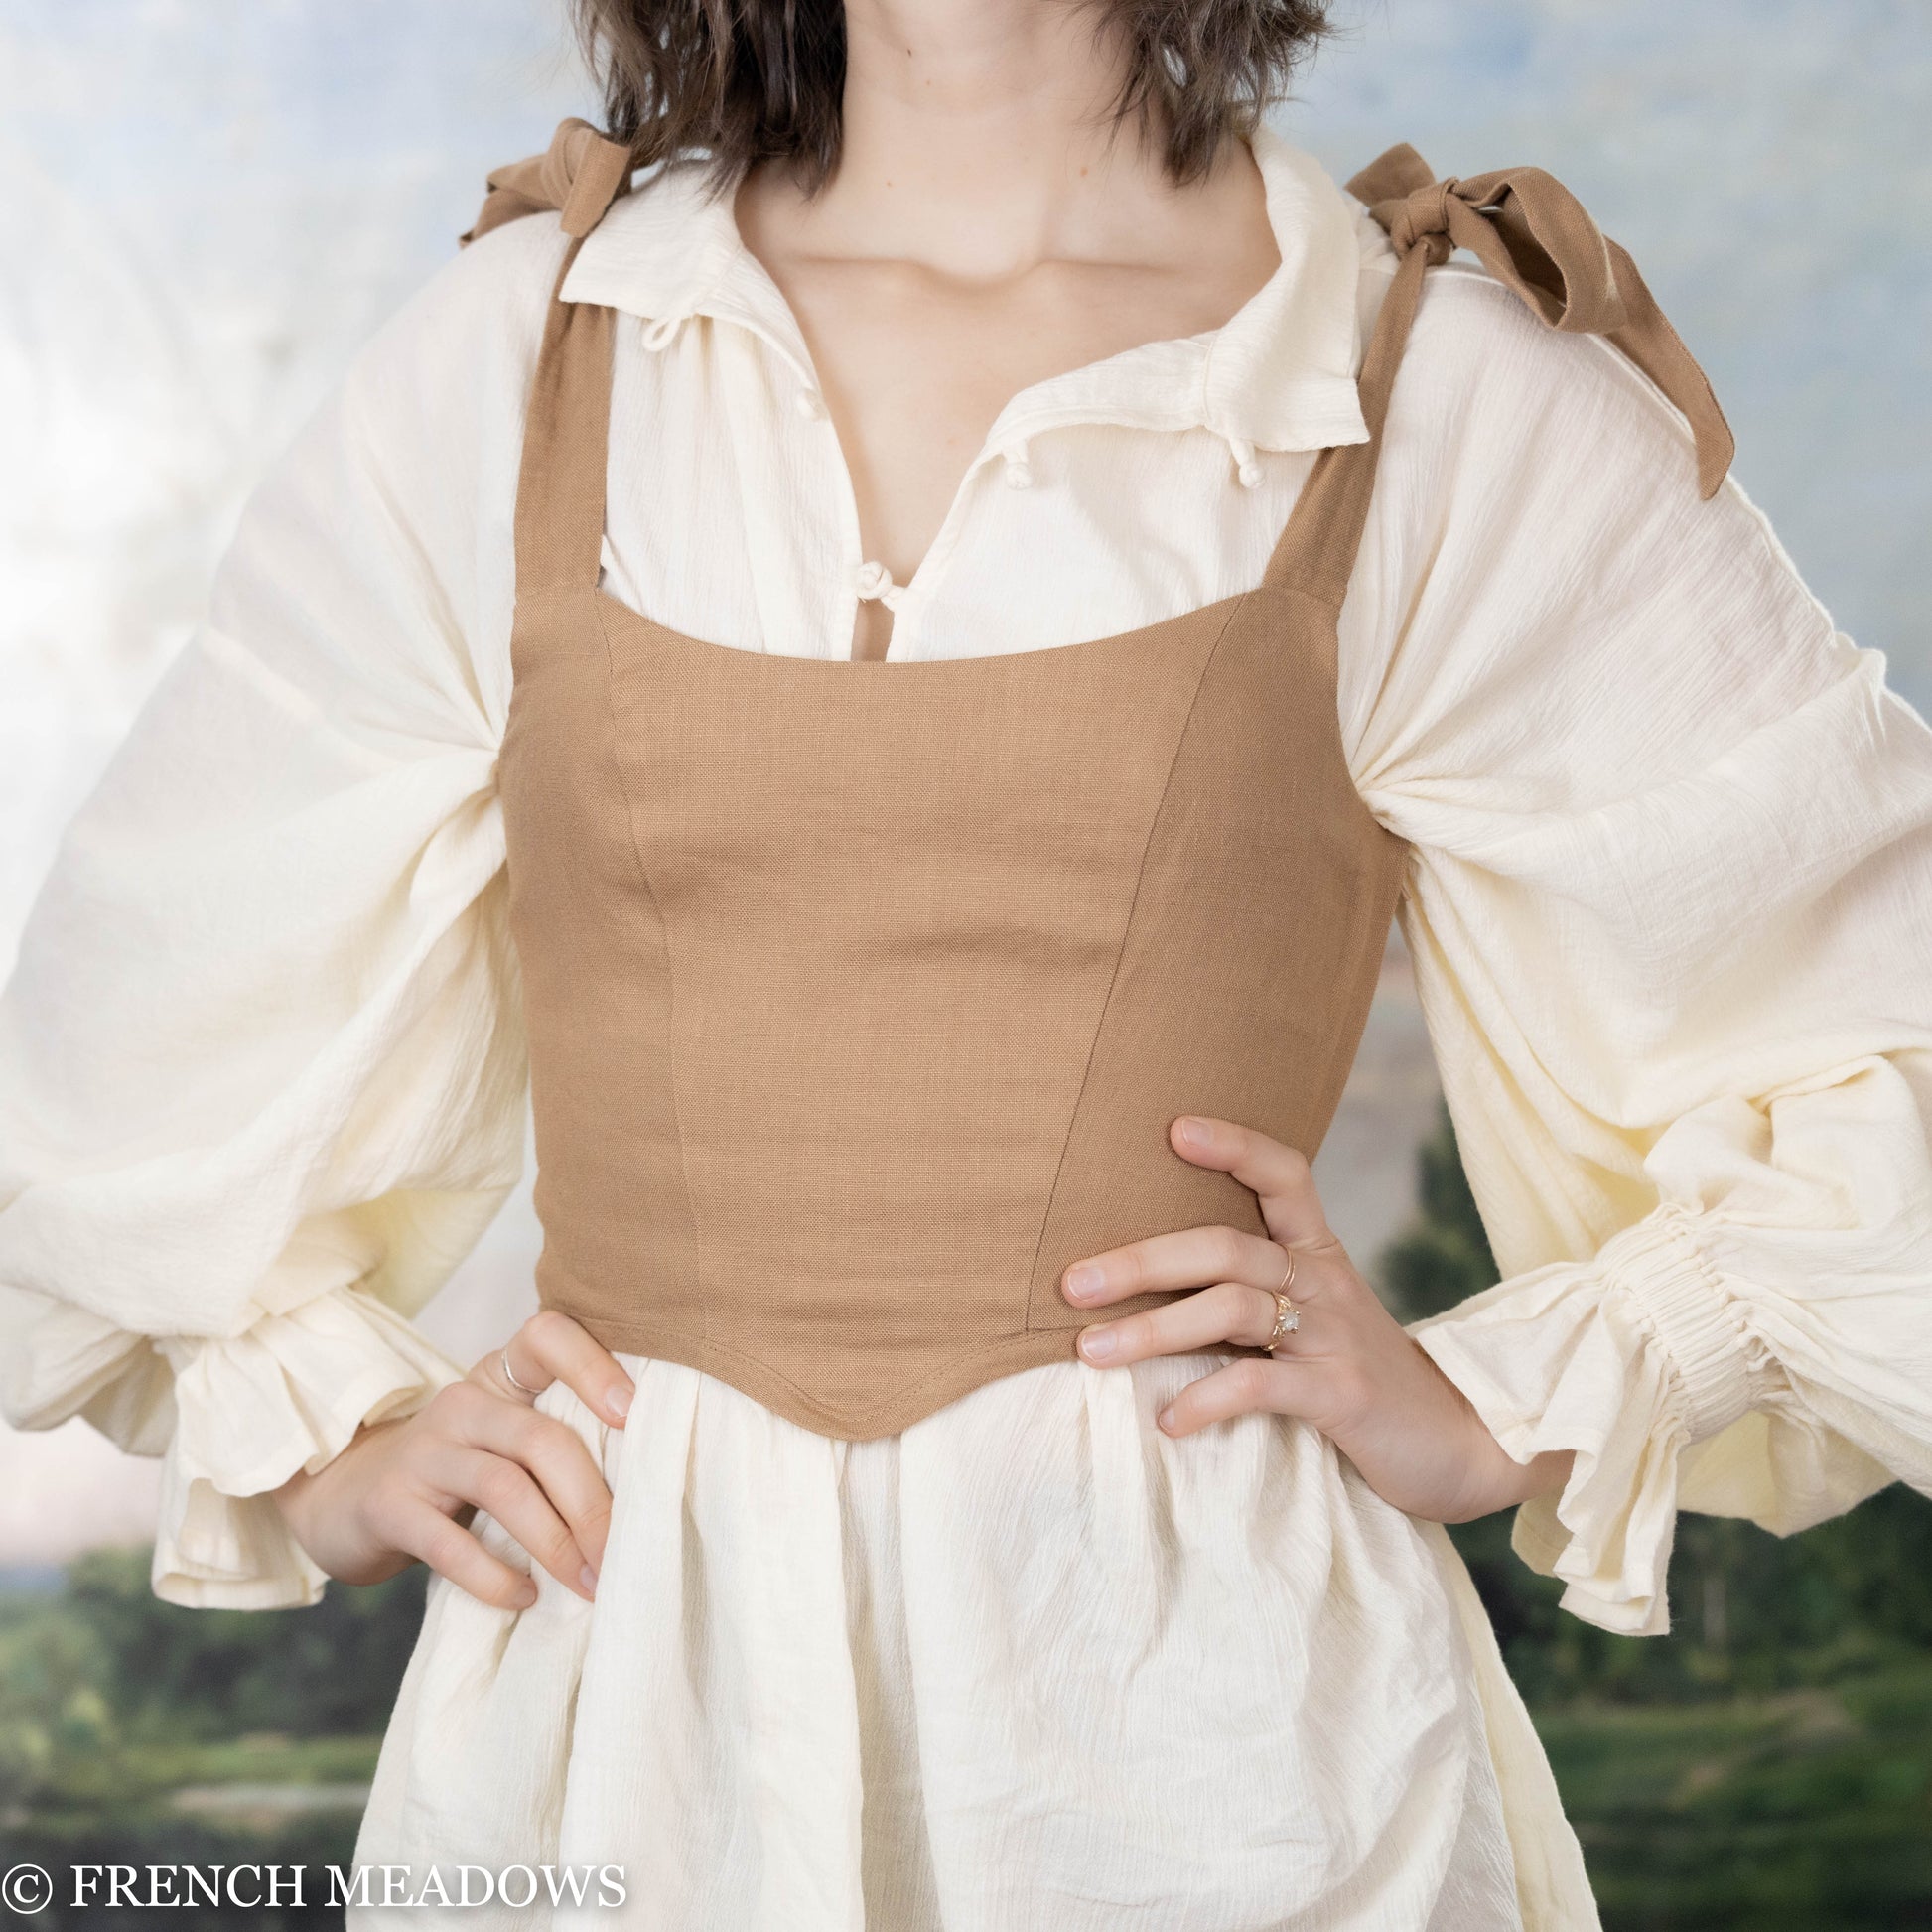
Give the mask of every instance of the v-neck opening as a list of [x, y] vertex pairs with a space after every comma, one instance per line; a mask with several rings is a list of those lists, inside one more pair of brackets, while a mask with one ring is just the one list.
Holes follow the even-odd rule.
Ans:
[[[1375, 421], [1386, 412], [1388, 382], [1415, 308], [1427, 254], [1412, 252], [1383, 306], [1371, 344], [1348, 382], [1365, 435], [1357, 442], [1324, 444], [1297, 494], [1256, 584], [1234, 596], [1141, 626], [1066, 643], [939, 658], [898, 655], [897, 620], [881, 655], [855, 656], [849, 639], [835, 653], [805, 655], [716, 643], [666, 626], [603, 589], [602, 554], [606, 543], [612, 384], [617, 349], [616, 309], [606, 302], [550, 318], [537, 377], [539, 393], [549, 404], [526, 425], [525, 474], [533, 463], [528, 440], [533, 430], [573, 451], [560, 469], [546, 469], [545, 514], [535, 523], [536, 502], [519, 486], [515, 524], [519, 581], [532, 566], [559, 592], [590, 590], [601, 621], [606, 605], [624, 614], [624, 620], [688, 648], [774, 656], [863, 670], [1067, 653], [1125, 652], [1140, 640], [1223, 609], [1223, 624], [1257, 595], [1307, 597], [1335, 617], [1343, 599], [1376, 469], [1377, 439], [1369, 427], [1364, 381], [1376, 381]], [[917, 595], [960, 520], [967, 488], [989, 452], [989, 441], [962, 476], [946, 517], [903, 589]], [[761, 276], [780, 330], [796, 330], [796, 318], [773, 277], [740, 240], [736, 245]], [[850, 542], [864, 567], [853, 473], [836, 436]], [[550, 359], [574, 352], [594, 358], [595, 368], [573, 382]], [[560, 267], [552, 298], [561, 307], [580, 237]], [[849, 581], [844, 609], [857, 611], [858, 585]], [[817, 371], [805, 349], [803, 366], [817, 391]], [[560, 452], [552, 447], [542, 462], [557, 464]]]
[[[1025, 421], [1030, 410], [1051, 421], [1051, 391], [1093, 379], [1097, 372], [1168, 352], [1192, 351], [1201, 357], [1199, 379], [1204, 389], [1213, 348], [1230, 326], [1290, 277], [1293, 269], [1276, 228], [1273, 187], [1262, 170], [1270, 234], [1279, 258], [1269, 276], [1222, 321], [1205, 330], [1147, 339], [1029, 383], [1014, 391], [996, 412], [955, 484], [939, 524], [906, 577], [897, 579], [885, 561], [869, 552], [860, 519], [855, 469], [797, 311], [765, 263], [746, 242], [737, 209], [744, 182], [733, 189], [724, 209], [726, 252], [707, 293], [707, 302], [737, 263], [749, 273], [760, 301], [734, 315], [728, 306], [709, 312], [759, 336], [786, 362], [816, 401], [820, 425], [833, 441], [841, 494], [841, 516], [859, 572], [877, 564], [901, 597], [920, 595], [931, 571], [954, 549], [968, 494], [984, 465], [999, 458], [1005, 443], [1015, 440], [1012, 424]], [[853, 591], [854, 620], [840, 660], [851, 663], [903, 663], [916, 660], [898, 654], [900, 631], [897, 609], [892, 610], [885, 651], [877, 658], [854, 656], [852, 646], [859, 627], [859, 609], [867, 600]], [[1258, 171], [1262, 165], [1250, 142], [1251, 158]]]

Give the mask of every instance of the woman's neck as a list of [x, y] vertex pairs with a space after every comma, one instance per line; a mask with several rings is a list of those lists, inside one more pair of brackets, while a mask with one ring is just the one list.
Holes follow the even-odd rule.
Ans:
[[[1280, 265], [1259, 169], [1246, 142], [1230, 141], [1205, 179], [1177, 188], [1168, 175], [1159, 140], [1112, 116], [1124, 69], [1081, 0], [850, 0], [842, 160], [827, 187], [808, 198], [777, 164], [752, 170], [736, 198], [740, 233], [791, 306], [845, 460], [863, 558], [910, 583], [1002, 409], [1026, 388], [1147, 343], [1199, 334], [1222, 325]], [[869, 600], [856, 617], [853, 655], [882, 656], [890, 639], [891, 612]]]
[[1127, 69], [1098, 12], [1071, 0], [846, 0], [848, 63], [840, 165], [819, 195], [793, 204], [788, 225], [802, 250], [916, 262], [966, 282], [1001, 281], [1051, 261], [1116, 262], [1168, 257], [1197, 232], [1204, 206], [1228, 194], [1253, 199], [1252, 164], [1238, 141], [1207, 180], [1178, 190], [1168, 176], [1158, 133], [1133, 116], [1117, 124], [1112, 110]]

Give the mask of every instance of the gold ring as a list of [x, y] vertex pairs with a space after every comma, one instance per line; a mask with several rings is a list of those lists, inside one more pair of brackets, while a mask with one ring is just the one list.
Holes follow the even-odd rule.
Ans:
[[513, 1388], [534, 1399], [540, 1395], [541, 1391], [528, 1388], [514, 1374], [509, 1361], [508, 1347], [506, 1344], [500, 1353], [499, 1360], [503, 1375]]
[[1272, 1354], [1279, 1342], [1300, 1328], [1300, 1311], [1285, 1292], [1293, 1282], [1297, 1266], [1297, 1259], [1293, 1251], [1286, 1251], [1288, 1265], [1280, 1286], [1271, 1292], [1277, 1305], [1274, 1326], [1263, 1346]]

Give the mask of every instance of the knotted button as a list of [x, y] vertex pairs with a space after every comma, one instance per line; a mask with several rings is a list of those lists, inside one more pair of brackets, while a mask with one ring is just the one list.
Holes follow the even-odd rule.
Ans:
[[855, 587], [858, 597], [863, 601], [877, 600], [890, 610], [897, 610], [903, 590], [896, 584], [889, 569], [882, 562], [868, 561], [861, 566], [856, 576]]

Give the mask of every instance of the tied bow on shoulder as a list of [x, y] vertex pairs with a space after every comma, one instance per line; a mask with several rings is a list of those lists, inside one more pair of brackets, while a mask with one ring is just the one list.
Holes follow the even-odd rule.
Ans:
[[1465, 179], [1438, 178], [1414, 148], [1404, 143], [1390, 149], [1346, 185], [1385, 230], [1400, 257], [1421, 245], [1430, 264], [1442, 265], [1457, 246], [1465, 247], [1552, 329], [1601, 335], [1654, 382], [1687, 418], [1695, 435], [1701, 497], [1708, 499], [1719, 489], [1734, 456], [1734, 439], [1707, 378], [1658, 305], [1626, 250], [1605, 236], [1573, 194], [1546, 171], [1531, 167], [1500, 170]]
[[[1709, 381], [1661, 310], [1627, 251], [1604, 235], [1573, 194], [1545, 170], [1531, 167], [1501, 170], [1466, 179], [1438, 178], [1413, 147], [1400, 143], [1346, 184], [1388, 234], [1399, 257], [1423, 248], [1425, 264], [1441, 265], [1458, 245], [1468, 249], [1554, 330], [1601, 335], [1648, 376], [1689, 421], [1695, 435], [1701, 496], [1717, 492], [1734, 456], [1734, 440]], [[486, 178], [488, 193], [474, 226], [460, 238], [465, 245], [507, 221], [541, 210], [560, 210], [564, 233], [579, 240], [595, 226], [616, 197], [629, 192], [634, 153], [576, 116], [562, 121], [545, 153], [493, 169]]]
[[582, 118], [569, 117], [560, 124], [546, 152], [497, 168], [486, 175], [487, 194], [474, 226], [459, 238], [463, 246], [510, 220], [541, 211], [561, 210], [563, 232], [576, 239], [591, 231], [616, 197], [628, 192], [634, 158], [628, 145], [606, 138]]

